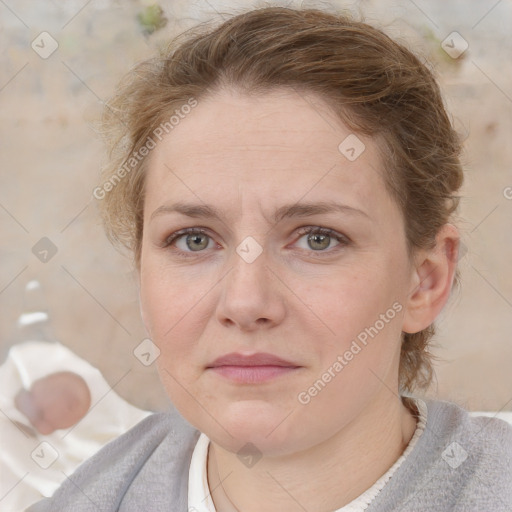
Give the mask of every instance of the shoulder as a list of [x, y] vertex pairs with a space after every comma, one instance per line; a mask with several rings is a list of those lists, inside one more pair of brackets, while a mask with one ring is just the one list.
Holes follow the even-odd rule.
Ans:
[[433, 400], [424, 400], [427, 406], [427, 422], [418, 442], [390, 481], [381, 492], [368, 511], [409, 510], [413, 507], [416, 511], [472, 511], [482, 510], [509, 511], [512, 505], [512, 426], [501, 419], [472, 415], [462, 407], [452, 402]]
[[432, 416], [431, 428], [433, 435], [431, 445], [440, 457], [439, 463], [441, 470], [438, 475], [443, 479], [447, 494], [452, 496], [454, 508], [458, 510], [510, 510], [512, 503], [512, 426], [503, 420], [494, 417], [472, 416], [468, 411], [456, 404], [442, 401], [429, 402], [429, 412]]
[[[427, 423], [437, 436], [440, 441], [460, 444], [460, 448], [464, 449], [472, 462], [492, 461], [494, 465], [504, 467], [511, 460], [507, 458], [512, 456], [512, 425], [501, 419], [495, 417], [479, 416], [473, 416], [465, 409], [454, 403], [443, 401], [427, 401], [428, 413]], [[506, 466], [510, 472], [511, 465]]]
[[[44, 512], [56, 510], [63, 512], [75, 512], [131, 510], [137, 510], [123, 502], [127, 494], [136, 494], [147, 507], [155, 500], [169, 500], [170, 496], [154, 496], [155, 487], [160, 487], [162, 478], [170, 481], [188, 473], [192, 452], [200, 433], [176, 413], [154, 413], [140, 422], [124, 434], [106, 445], [92, 457], [81, 464], [73, 474], [68, 477], [51, 498], [46, 499], [30, 507], [27, 512]], [[173, 483], [172, 490], [175, 494], [172, 499], [182, 500], [183, 488], [184, 483], [186, 492], [187, 479]], [[146, 508], [146, 510], [158, 510], [155, 508]]]

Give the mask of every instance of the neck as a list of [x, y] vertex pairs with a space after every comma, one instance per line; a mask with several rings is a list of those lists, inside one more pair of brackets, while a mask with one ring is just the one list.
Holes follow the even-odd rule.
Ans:
[[241, 464], [237, 456], [211, 441], [208, 454], [207, 475], [212, 498], [217, 512], [258, 512], [262, 510], [273, 512], [285, 510], [292, 512], [319, 512], [337, 509], [349, 503], [370, 487], [390, 468], [403, 452], [413, 435], [416, 427], [416, 419], [397, 396], [391, 395], [392, 399], [378, 402], [364, 410], [357, 418], [334, 436], [305, 451], [279, 457], [265, 456], [252, 468], [247, 468]]

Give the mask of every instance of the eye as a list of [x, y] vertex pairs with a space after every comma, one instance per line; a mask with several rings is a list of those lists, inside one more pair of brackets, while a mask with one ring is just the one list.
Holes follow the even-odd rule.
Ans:
[[[336, 232], [329, 228], [325, 228], [317, 226], [306, 226], [298, 230], [298, 234], [303, 238], [307, 235], [306, 242], [306, 246], [300, 248], [312, 252], [329, 254], [335, 250], [343, 248], [350, 244], [350, 239], [344, 235]], [[203, 250], [213, 248], [215, 245], [213, 238], [208, 235], [206, 229], [197, 227], [183, 229], [174, 233], [167, 237], [163, 245], [164, 248], [174, 245], [177, 252], [184, 256], [194, 256], [190, 253], [197, 253], [206, 252]], [[338, 243], [333, 248], [331, 247], [333, 239]], [[328, 247], [332, 249], [327, 251]]]
[[326, 252], [330, 253], [333, 251], [325, 251], [331, 246], [333, 239], [338, 243], [333, 247], [340, 249], [350, 244], [350, 240], [346, 236], [336, 232], [332, 229], [315, 226], [307, 226], [300, 229], [298, 233], [303, 239], [306, 234], [305, 241], [307, 246], [301, 248], [306, 249], [311, 249], [315, 252], [325, 253]]
[[209, 248], [210, 242], [213, 243], [213, 239], [208, 235], [204, 229], [200, 228], [187, 228], [174, 233], [167, 238], [164, 245], [166, 247], [173, 244], [177, 247], [178, 251], [183, 253], [198, 252], [202, 252], [203, 249]]

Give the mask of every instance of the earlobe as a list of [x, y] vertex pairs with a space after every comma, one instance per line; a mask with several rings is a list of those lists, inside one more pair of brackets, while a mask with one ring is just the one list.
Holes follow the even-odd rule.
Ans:
[[436, 237], [436, 246], [430, 250], [422, 250], [418, 252], [412, 281], [412, 289], [407, 299], [402, 330], [407, 333], [416, 333], [426, 328], [433, 323], [447, 302], [452, 288], [457, 262], [457, 257], [460, 238], [457, 230], [452, 224], [446, 224], [439, 231]]

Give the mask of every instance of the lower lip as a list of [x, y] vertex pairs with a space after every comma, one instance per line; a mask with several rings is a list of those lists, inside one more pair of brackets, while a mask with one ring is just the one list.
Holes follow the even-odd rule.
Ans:
[[222, 376], [235, 382], [242, 383], [259, 383], [269, 381], [278, 377], [285, 376], [300, 368], [298, 367], [293, 367], [273, 366], [269, 365], [267, 366], [225, 366], [211, 367], [209, 369]]

